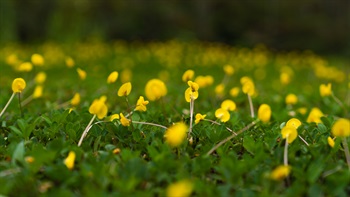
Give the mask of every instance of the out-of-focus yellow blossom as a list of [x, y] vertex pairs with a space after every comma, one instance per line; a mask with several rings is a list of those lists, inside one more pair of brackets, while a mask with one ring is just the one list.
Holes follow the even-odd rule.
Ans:
[[119, 114], [113, 114], [112, 116], [111, 114], [110, 121], [113, 121], [117, 119], [121, 119], [120, 118]]
[[215, 88], [215, 94], [219, 97], [220, 97], [224, 96], [225, 86], [223, 83], [218, 84]]
[[233, 87], [232, 89], [231, 87], [229, 94], [233, 97], [237, 97], [240, 91], [239, 87]]
[[302, 108], [298, 108], [297, 110], [300, 114], [305, 115], [307, 112], [307, 108], [305, 107], [300, 107]]
[[129, 69], [125, 69], [121, 72], [120, 77], [122, 83], [130, 82], [132, 78], [132, 71]]
[[122, 85], [119, 89], [118, 92], [118, 96], [120, 97], [124, 96], [128, 96], [130, 94], [132, 87], [131, 83], [129, 82], [123, 84]]
[[26, 86], [26, 83], [24, 79], [22, 78], [17, 78], [13, 80], [12, 87], [13, 92], [18, 93], [22, 92]]
[[186, 82], [193, 79], [195, 72], [193, 70], [189, 69], [190, 70], [185, 71], [182, 77], [182, 81]]
[[192, 97], [193, 101], [194, 100], [198, 98], [198, 91], [199, 87], [197, 83], [190, 81], [187, 82], [189, 86], [186, 90], [185, 93], [185, 98], [187, 102], [190, 102]]
[[173, 183], [167, 187], [166, 194], [167, 197], [187, 197], [191, 195], [193, 188], [193, 183], [188, 180], [183, 180], [175, 183]]
[[320, 109], [315, 107], [316, 108], [312, 108], [308, 116], [306, 121], [309, 123], [314, 122], [317, 124], [317, 123], [321, 123], [322, 122], [320, 118], [323, 116], [324, 116], [321, 110]]
[[282, 72], [280, 75], [280, 80], [281, 84], [286, 85], [290, 83], [291, 79], [291, 77], [288, 73]]
[[335, 143], [334, 140], [335, 139], [333, 139], [329, 136], [327, 139], [327, 141], [330, 147], [334, 148]]
[[216, 110], [215, 113], [215, 117], [217, 118], [222, 122], [227, 122], [230, 118], [230, 113], [226, 110], [222, 108], [220, 108]]
[[175, 147], [179, 146], [184, 141], [186, 137], [186, 133], [188, 129], [187, 125], [181, 122], [180, 122], [173, 125], [167, 129], [164, 136], [166, 140], [166, 144], [167, 142], [170, 146]]
[[240, 79], [240, 81], [242, 85], [242, 92], [246, 94], [250, 94], [248, 95], [253, 96], [255, 93], [255, 87], [254, 83], [250, 78], [245, 76]]
[[206, 76], [197, 76], [195, 79], [195, 83], [197, 83], [198, 84], [200, 88], [204, 88], [208, 86], [212, 85], [212, 84], [214, 80], [212, 76], [208, 75]]
[[324, 97], [332, 95], [332, 92], [331, 83], [326, 84], [328, 85], [325, 84], [321, 84], [319, 88], [320, 94], [323, 98]]
[[66, 65], [66, 66], [70, 68], [75, 66], [75, 61], [70, 57], [66, 57], [65, 61]]
[[90, 105], [89, 109], [89, 113], [96, 115], [97, 115], [98, 118], [101, 119], [105, 117], [107, 115], [108, 109], [105, 103], [104, 99], [95, 99], [91, 105]]
[[43, 87], [40, 85], [39, 85], [35, 87], [33, 94], [33, 96], [34, 100], [36, 98], [40, 98], [42, 96], [43, 92]]
[[295, 129], [299, 129], [297, 128], [302, 124], [301, 121], [296, 118], [291, 118], [291, 119], [287, 121], [286, 126], [291, 126], [295, 128]]
[[346, 137], [350, 136], [350, 120], [343, 118], [341, 118], [337, 120], [336, 121], [333, 125], [331, 131], [333, 136], [338, 137]]
[[44, 59], [42, 55], [38, 54], [33, 54], [31, 57], [31, 63], [32, 61], [33, 65], [38, 66], [43, 66], [44, 64]]
[[33, 67], [31, 63], [29, 62], [23, 62], [25, 63], [21, 63], [18, 67], [17, 70], [21, 72], [29, 72], [31, 71]]
[[149, 101], [145, 101], [143, 96], [140, 96], [138, 100], [137, 99], [137, 103], [135, 109], [137, 111], [146, 111], [147, 109], [146, 105], [150, 102]]
[[121, 112], [119, 117], [120, 117], [121, 124], [126, 127], [131, 125], [130, 124], [131, 121], [125, 117]]
[[298, 101], [298, 97], [294, 94], [288, 94], [285, 99], [285, 103], [288, 105], [295, 105]]
[[229, 111], [234, 111], [236, 109], [236, 105], [234, 101], [227, 99], [228, 100], [224, 100], [221, 104], [221, 108], [222, 108]]
[[198, 124], [200, 121], [205, 119], [206, 115], [203, 115], [199, 113], [198, 112], [195, 116], [195, 124]]
[[118, 78], [119, 73], [117, 71], [113, 71], [112, 74], [111, 72], [107, 79], [107, 83], [110, 84], [115, 82]]
[[120, 148], [116, 148], [113, 150], [113, 154], [119, 154], [121, 152]]
[[281, 165], [277, 167], [271, 172], [270, 177], [272, 179], [278, 181], [282, 180], [288, 176], [289, 176], [291, 170], [291, 166]]
[[45, 82], [46, 78], [46, 73], [44, 72], [39, 72], [35, 77], [35, 82], [38, 84], [43, 84]]
[[18, 64], [20, 61], [17, 56], [16, 54], [12, 54], [6, 57], [6, 63], [9, 65], [13, 65], [11, 66]]
[[64, 163], [69, 170], [72, 170], [74, 168], [74, 164], [76, 156], [75, 152], [74, 151], [70, 151], [67, 157], [64, 161]]
[[148, 81], [145, 87], [145, 94], [147, 98], [151, 101], [154, 101], [159, 99], [167, 94], [167, 90], [166, 86], [163, 81], [162, 81], [158, 79], [152, 79]]
[[79, 105], [79, 104], [81, 100], [80, 94], [79, 93], [75, 93], [73, 97], [70, 102], [70, 103], [72, 106], [76, 106]]
[[286, 137], [289, 144], [293, 142], [296, 138], [298, 135], [296, 128], [293, 126], [287, 126], [283, 127], [281, 131], [282, 137], [284, 139], [286, 139]]
[[258, 110], [258, 117], [262, 122], [266, 123], [270, 121], [271, 116], [272, 112], [270, 106], [266, 104], [261, 104]]
[[28, 163], [33, 163], [35, 160], [35, 158], [31, 156], [27, 156], [26, 158], [25, 156], [25, 161]]
[[77, 72], [81, 80], [85, 80], [86, 79], [86, 75], [87, 75], [85, 71], [79, 68], [77, 68]]
[[234, 68], [230, 65], [225, 65], [223, 68], [223, 69], [226, 75], [227, 74], [229, 76], [233, 75], [234, 73]]

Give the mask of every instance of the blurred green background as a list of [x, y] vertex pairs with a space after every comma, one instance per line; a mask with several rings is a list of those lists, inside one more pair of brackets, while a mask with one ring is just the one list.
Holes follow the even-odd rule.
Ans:
[[162, 41], [171, 39], [192, 40], [201, 40], [213, 42], [222, 42], [230, 44], [250, 47], [259, 43], [263, 43], [272, 49], [281, 50], [288, 50], [295, 49], [299, 50], [310, 49], [322, 54], [345, 55], [350, 55], [350, 0], [263, 0], [190, 0], [186, 1], [176, 0], [0, 0], [0, 24], [1, 28], [0, 35], [0, 43], [16, 42], [25, 43], [39, 43], [45, 41], [68, 42], [84, 41], [92, 39], [96, 39], [104, 41], [119, 40]]

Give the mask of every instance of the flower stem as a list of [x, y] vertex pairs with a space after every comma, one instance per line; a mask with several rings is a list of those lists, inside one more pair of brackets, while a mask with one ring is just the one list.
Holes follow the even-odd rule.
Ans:
[[347, 142], [346, 137], [344, 137], [343, 136], [342, 141], [344, 148], [344, 150], [346, 158], [347, 164], [350, 172], [350, 157], [349, 148]]
[[194, 102], [194, 100], [191, 95], [190, 104], [190, 126], [187, 138], [190, 139], [192, 131], [193, 119]]
[[[202, 120], [207, 121], [217, 125], [221, 126], [221, 124], [215, 121], [208, 119], [204, 119]], [[228, 127], [226, 127], [227, 130], [236, 135], [237, 135], [237, 133], [233, 131], [233, 130]]]
[[252, 100], [250, 94], [247, 94], [250, 108], [251, 116], [253, 119], [255, 117], [254, 112], [254, 110]]
[[29, 97], [25, 99], [21, 102], [21, 106], [25, 106], [26, 105], [33, 100], [33, 95], [30, 95]]
[[21, 93], [18, 93], [19, 109], [20, 108], [21, 116], [23, 119], [23, 112], [21, 104]]
[[7, 103], [3, 109], [0, 114], [0, 118], [1, 117], [9, 105], [13, 99], [16, 93], [14, 91]]
[[331, 96], [332, 94], [332, 97], [339, 106], [344, 109], [345, 114], [347, 114], [347, 109], [344, 105], [340, 100], [341, 99], [338, 99], [332, 92]]
[[309, 145], [306, 141], [306, 140], [301, 137], [299, 134], [298, 136], [308, 147]]
[[236, 136], [242, 133], [247, 130], [253, 126], [258, 122], [254, 121], [248, 125], [240, 130], [236, 133], [234, 133], [230, 136], [226, 138], [213, 147], [206, 155], [210, 155], [211, 154], [222, 145], [226, 143], [226, 142], [230, 140]]
[[82, 143], [83, 139], [84, 139], [88, 132], [91, 127], [90, 126], [96, 117], [96, 115], [94, 115], [87, 126], [83, 132], [78, 144], [78, 148]]
[[284, 165], [287, 166], [288, 166], [288, 136], [287, 136], [284, 149]]
[[140, 124], [147, 125], [156, 126], [161, 128], [168, 129], [168, 128], [162, 125], [157, 124], [153, 123], [145, 122], [134, 121], [131, 123]]

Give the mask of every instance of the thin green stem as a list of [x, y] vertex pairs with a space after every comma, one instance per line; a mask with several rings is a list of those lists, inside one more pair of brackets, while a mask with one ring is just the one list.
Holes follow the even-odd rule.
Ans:
[[[217, 125], [221, 126], [221, 124], [215, 121], [208, 119], [204, 119], [202, 120], [207, 121]], [[228, 127], [225, 127], [227, 130], [236, 135], [237, 135], [237, 133], [233, 131], [233, 130]]]
[[83, 140], [87, 134], [89, 130], [91, 127], [90, 127], [92, 123], [96, 117], [96, 115], [94, 115], [87, 126], [83, 132], [78, 144], [78, 147], [81, 146]]
[[247, 130], [253, 126], [258, 122], [256, 121], [254, 121], [248, 125], [240, 130], [236, 133], [234, 133], [220, 142], [216, 145], [209, 151], [208, 152], [206, 155], [210, 155], [211, 154], [216, 150], [222, 145], [224, 144], [236, 136], [242, 133]]
[[16, 93], [14, 91], [13, 93], [8, 101], [3, 109], [0, 114], [0, 118], [6, 110], [9, 105], [13, 99]]
[[332, 93], [331, 95], [332, 97], [339, 106], [344, 109], [345, 114], [347, 114], [347, 109], [344, 105], [340, 100], [341, 99], [339, 99]]
[[287, 166], [288, 166], [288, 135], [285, 141], [284, 154], [284, 165]]
[[250, 108], [251, 116], [253, 119], [255, 117], [253, 105], [252, 100], [250, 94], [247, 94]]
[[348, 144], [345, 136], [344, 138], [343, 136], [342, 141], [344, 148], [344, 150], [346, 158], [346, 161], [350, 172], [350, 156]]
[[21, 106], [25, 106], [26, 105], [33, 100], [33, 95], [31, 95], [25, 99], [21, 102]]
[[162, 125], [157, 124], [153, 123], [145, 122], [134, 121], [131, 123], [140, 124], [147, 125], [156, 126], [164, 129], [168, 129], [168, 128]]

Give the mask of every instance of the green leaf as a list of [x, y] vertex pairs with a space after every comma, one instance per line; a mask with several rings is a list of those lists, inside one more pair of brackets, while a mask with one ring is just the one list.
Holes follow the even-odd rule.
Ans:
[[23, 137], [23, 135], [22, 131], [17, 128], [18, 127], [13, 126], [9, 126], [10, 129], [19, 136], [22, 137]]
[[250, 136], [246, 135], [248, 136], [244, 136], [243, 141], [243, 146], [247, 151], [253, 155], [254, 155], [255, 151], [255, 143], [254, 138], [253, 140]]
[[24, 141], [21, 141], [16, 147], [16, 148], [12, 156], [12, 163], [15, 164], [17, 163], [15, 162], [19, 162], [24, 163], [24, 154], [25, 152]]

